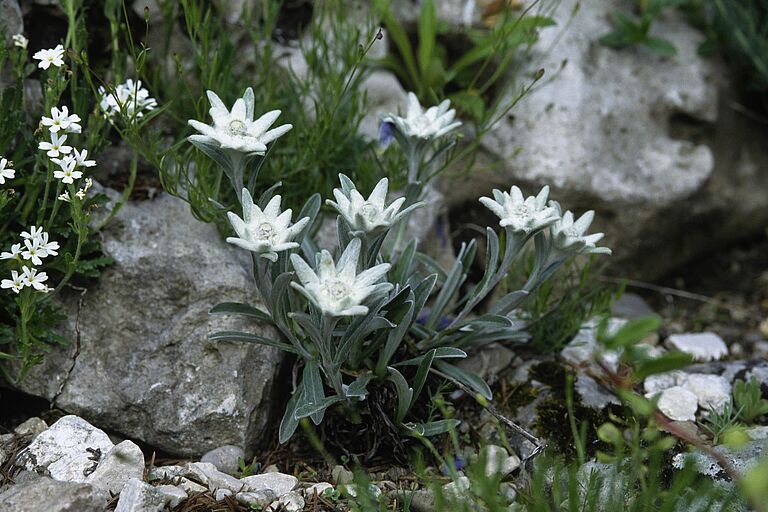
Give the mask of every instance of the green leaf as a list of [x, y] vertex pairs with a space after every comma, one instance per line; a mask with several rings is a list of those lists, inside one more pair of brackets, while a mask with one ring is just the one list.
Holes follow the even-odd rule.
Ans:
[[408, 423], [403, 425], [406, 435], [417, 437], [430, 437], [442, 434], [455, 429], [462, 423], [456, 419], [445, 419], [426, 423]]
[[629, 405], [635, 413], [641, 416], [647, 417], [653, 414], [656, 408], [654, 402], [643, 397], [632, 391], [623, 389], [617, 389], [616, 392], [620, 399]]
[[414, 378], [412, 399], [409, 405], [409, 409], [413, 407], [421, 392], [425, 383], [433, 361], [435, 358], [436, 350], [434, 349], [428, 352], [423, 358], [418, 368]]
[[388, 367], [388, 380], [394, 383], [398, 397], [398, 404], [396, 418], [396, 423], [400, 425], [407, 414], [411, 403], [413, 395], [413, 389], [409, 387], [407, 382], [403, 375], [393, 367]]
[[241, 315], [258, 319], [260, 321], [273, 324], [273, 319], [269, 314], [257, 308], [244, 303], [234, 302], [225, 302], [214, 306], [209, 312], [209, 314]]
[[326, 409], [331, 406], [342, 401], [344, 399], [336, 395], [324, 398], [317, 402], [306, 402], [295, 409], [294, 416], [297, 421], [308, 416], [312, 418], [318, 417], [318, 416], [322, 418]]
[[491, 401], [493, 396], [489, 386], [479, 376], [442, 361], [439, 360], [434, 362], [435, 366], [442, 372], [454, 379], [458, 381], [479, 394], [484, 398]]
[[601, 324], [599, 331], [599, 340], [608, 348], [614, 350], [638, 343], [651, 334], [659, 330], [662, 324], [661, 317], [654, 315], [647, 316], [627, 321], [617, 332], [611, 335], [606, 333], [607, 324]]
[[302, 399], [303, 391], [303, 386], [299, 386], [287, 404], [279, 429], [279, 443], [284, 444], [291, 438], [299, 424], [299, 420], [296, 417], [296, 408], [298, 404]]
[[230, 176], [233, 168], [232, 161], [226, 153], [219, 147], [209, 143], [191, 138], [187, 139], [196, 147], [212, 159], [225, 170], [225, 171]]
[[355, 397], [360, 399], [364, 399], [367, 394], [367, 386], [370, 381], [373, 377], [373, 373], [368, 372], [358, 376], [347, 388], [345, 393], [347, 397]]
[[636, 368], [634, 375], [637, 379], [642, 380], [651, 375], [665, 373], [687, 367], [693, 362], [692, 355], [681, 352], [669, 352], [657, 358], [641, 362]]
[[255, 334], [236, 331], [222, 331], [211, 334], [208, 340], [215, 341], [245, 342], [265, 345], [273, 347], [292, 353], [297, 353], [293, 346]]
[[417, 30], [419, 43], [418, 54], [418, 62], [422, 77], [428, 74], [435, 47], [437, 31], [436, 27], [437, 17], [434, 0], [425, 0], [422, 2], [420, 15], [418, 21], [418, 26]]
[[406, 33], [404, 29], [397, 20], [390, 6], [390, 0], [374, 0], [374, 7], [381, 17], [388, 37], [394, 44], [404, 64], [410, 78], [409, 83], [415, 87], [419, 84], [419, 75], [414, 57], [414, 53]]
[[413, 294], [410, 292], [410, 298], [396, 314], [396, 316], [388, 318], [397, 326], [389, 332], [385, 346], [380, 352], [379, 358], [377, 364], [377, 374], [383, 374], [385, 369], [388, 365], [390, 360], [395, 353], [402, 342], [414, 318], [414, 311]]
[[643, 42], [643, 44], [655, 53], [664, 56], [674, 56], [677, 52], [676, 47], [668, 40], [663, 38], [648, 36]]
[[[452, 347], [439, 347], [433, 350], [435, 351], [434, 359], [462, 359], [467, 357], [467, 353], [458, 348]], [[426, 355], [426, 354], [408, 360], [396, 363], [392, 366], [414, 366], [419, 365]]]
[[316, 361], [307, 361], [303, 371], [302, 385], [304, 389], [303, 402], [297, 409], [296, 414], [296, 419], [300, 419], [309, 415], [315, 425], [319, 425], [322, 421], [324, 414], [324, 407], [319, 409], [314, 409], [309, 413], [303, 414], [304, 411], [313, 406], [324, 403], [325, 396], [323, 383], [318, 364]]

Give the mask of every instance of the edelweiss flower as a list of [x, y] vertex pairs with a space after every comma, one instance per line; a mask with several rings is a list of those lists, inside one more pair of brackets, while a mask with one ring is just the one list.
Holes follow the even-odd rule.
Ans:
[[0, 259], [15, 259], [20, 256], [22, 251], [20, 243], [16, 243], [11, 246], [11, 251], [7, 253], [7, 251], [0, 253]]
[[[551, 228], [552, 237], [556, 248], [562, 251], [576, 253], [611, 254], [611, 249], [604, 247], [596, 247], [595, 244], [604, 237], [604, 233], [597, 233], [590, 235], [585, 235], [586, 231], [592, 223], [594, 216], [594, 211], [590, 210], [583, 214], [578, 220], [574, 221], [574, 216], [571, 211], [566, 211], [562, 216], [562, 218], [553, 224]], [[554, 207], [559, 214], [561, 210], [558, 203], [551, 201], [550, 205]]]
[[381, 121], [391, 124], [406, 136], [422, 139], [434, 139], [453, 131], [463, 123], [454, 120], [456, 113], [454, 109], [449, 109], [451, 100], [445, 100], [437, 106], [433, 106], [424, 111], [414, 93], [409, 92], [407, 111], [405, 118], [396, 115], [391, 113], [384, 116]]
[[19, 33], [14, 35], [13, 34], [12, 38], [14, 45], [23, 49], [26, 49], [28, 45], [28, 40], [23, 34]]
[[[388, 228], [397, 222], [413, 209], [420, 207], [423, 203], [414, 204], [401, 212], [399, 211], [406, 199], [403, 197], [395, 200], [387, 207], [385, 203], [388, 190], [388, 178], [383, 178], [377, 184], [367, 200], [353, 187], [347, 196], [343, 189], [336, 188], [333, 192], [337, 202], [326, 200], [326, 204], [335, 208], [351, 226], [354, 232], [380, 232]], [[344, 182], [353, 183], [342, 173], [339, 178]]]
[[495, 200], [487, 197], [481, 197], [479, 201], [501, 219], [499, 223], [501, 227], [508, 227], [515, 232], [531, 233], [553, 224], [560, 218], [558, 212], [552, 207], [547, 205], [547, 199], [549, 191], [549, 186], [543, 187], [537, 196], [524, 197], [521, 190], [516, 186], [512, 186], [509, 193], [494, 189], [493, 193]]
[[293, 240], [309, 221], [309, 217], [302, 218], [289, 227], [291, 220], [292, 210], [288, 209], [281, 213], [281, 196], [277, 195], [272, 198], [263, 211], [258, 206], [254, 204], [251, 196], [247, 189], [243, 189], [242, 196], [243, 219], [231, 212], [227, 212], [230, 222], [238, 236], [226, 238], [227, 242], [257, 253], [273, 262], [277, 260], [277, 252], [283, 251], [299, 247], [300, 244]]
[[248, 154], [264, 154], [267, 149], [266, 145], [284, 134], [291, 129], [293, 125], [287, 124], [268, 130], [280, 114], [281, 110], [275, 110], [268, 112], [254, 121], [254, 96], [252, 88], [248, 88], [243, 97], [237, 99], [231, 111], [228, 110], [220, 98], [212, 91], [206, 91], [211, 105], [209, 112], [213, 120], [213, 126], [194, 120], [189, 120], [188, 123], [203, 135], [190, 135], [190, 139], [217, 145], [224, 149], [229, 149]]
[[60, 44], [53, 49], [46, 49], [38, 51], [33, 55], [33, 59], [40, 60], [38, 67], [42, 69], [47, 69], [52, 65], [56, 67], [61, 67], [64, 63], [63, 59], [64, 53], [64, 47]]
[[20, 276], [16, 270], [11, 270], [11, 279], [3, 279], [0, 283], [0, 288], [5, 289], [10, 289], [14, 292], [18, 294], [21, 289], [23, 289], [26, 284], [23, 276]]
[[329, 251], [324, 250], [316, 255], [317, 274], [298, 254], [291, 254], [291, 262], [301, 283], [292, 282], [291, 286], [304, 295], [326, 315], [335, 316], [347, 316], [364, 315], [368, 313], [368, 308], [360, 303], [372, 295], [388, 292], [394, 286], [389, 282], [376, 283], [390, 270], [390, 264], [382, 263], [357, 274], [357, 266], [360, 254], [361, 240], [356, 238], [347, 245], [336, 266]]
[[101, 96], [100, 107], [106, 117], [111, 120], [124, 113], [131, 122], [135, 119], [139, 119], [143, 117], [145, 111], [149, 111], [154, 110], [157, 106], [157, 101], [149, 96], [149, 91], [142, 87], [141, 81], [134, 82], [132, 79], [127, 79], [125, 83], [117, 85], [113, 91], [108, 91], [103, 87], [99, 87], [98, 91]]
[[29, 269], [26, 265], [22, 267], [24, 285], [32, 287], [39, 291], [47, 292], [51, 290], [44, 284], [48, 277], [45, 272], [39, 272], [34, 268]]
[[83, 172], [75, 170], [78, 161], [72, 156], [67, 156], [62, 159], [53, 159], [52, 161], [58, 165], [62, 169], [54, 171], [53, 177], [60, 180], [66, 184], [73, 184], [75, 179], [82, 178]]
[[61, 130], [73, 133], [81, 133], [82, 129], [78, 123], [82, 120], [77, 114], [69, 115], [68, 108], [64, 105], [60, 111], [56, 106], [51, 109], [51, 117], [42, 117], [41, 123], [45, 126], [49, 127], [50, 132], [55, 133]]
[[67, 135], [58, 136], [60, 135], [57, 133], [51, 133], [51, 142], [43, 141], [39, 142], [39, 149], [47, 151], [47, 155], [53, 158], [57, 158], [62, 154], [69, 154], [72, 150], [71, 146], [64, 145], [67, 139]]
[[15, 176], [15, 170], [9, 166], [12, 164], [5, 158], [0, 158], [0, 184], [5, 184], [6, 179], [13, 179]]

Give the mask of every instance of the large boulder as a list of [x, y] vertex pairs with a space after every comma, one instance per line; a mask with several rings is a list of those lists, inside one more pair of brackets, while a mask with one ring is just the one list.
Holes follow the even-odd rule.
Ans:
[[768, 132], [732, 108], [731, 90], [723, 77], [730, 73], [719, 60], [700, 57], [696, 50], [705, 37], [674, 13], [654, 24], [653, 34], [666, 36], [677, 48], [676, 56], [661, 57], [640, 46], [616, 50], [600, 45], [598, 38], [612, 30], [610, 19], [613, 12], [627, 8], [623, 1], [583, 2], [571, 21], [574, 0], [561, 2], [554, 14], [559, 26], [544, 30], [530, 57], [533, 68], [545, 67], [547, 73], [541, 83], [485, 136], [479, 167], [470, 180], [460, 176], [461, 186], [455, 186], [455, 178], [443, 181], [443, 190], [452, 208], [462, 210], [479, 196], [516, 183], [532, 194], [545, 184], [553, 186], [553, 194], [566, 208], [578, 210], [595, 209], [599, 212], [594, 230], [607, 232], [605, 244], [614, 249], [614, 261], [646, 277], [656, 277], [699, 253], [763, 230], [768, 219], [768, 155], [763, 144]]
[[250, 275], [248, 255], [223, 241], [213, 225], [195, 221], [184, 202], [163, 194], [153, 201], [127, 204], [103, 235], [103, 250], [116, 261], [83, 294], [66, 297], [63, 305], [69, 316], [63, 332], [72, 343], [52, 351], [43, 364], [33, 369], [19, 387], [26, 392], [49, 399], [60, 409], [82, 416], [99, 427], [112, 429], [178, 455], [199, 455], [226, 443], [252, 450], [273, 421], [273, 383], [281, 369], [283, 357], [276, 349], [253, 344], [212, 342], [207, 339], [213, 331], [238, 329], [273, 337], [277, 335], [266, 327], [227, 317], [209, 317], [208, 310], [219, 302], [234, 301], [254, 303], [259, 299]]

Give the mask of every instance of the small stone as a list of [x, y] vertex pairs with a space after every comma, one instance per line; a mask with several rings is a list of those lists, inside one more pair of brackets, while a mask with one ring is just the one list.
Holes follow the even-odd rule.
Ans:
[[[339, 489], [352, 498], [356, 498], [358, 495], [358, 488], [357, 484], [352, 483], [348, 484], [340, 484]], [[381, 496], [382, 492], [380, 488], [373, 484], [369, 484], [369, 497], [376, 499]]]
[[14, 433], [20, 436], [27, 436], [34, 437], [48, 429], [48, 426], [45, 421], [37, 417], [31, 417], [14, 429]]
[[183, 476], [188, 473], [185, 467], [173, 465], [168, 466], [161, 466], [152, 468], [149, 473], [149, 480], [151, 481], [156, 480], [171, 479]]
[[305, 503], [304, 499], [298, 491], [292, 491], [280, 497], [279, 500], [271, 504], [267, 510], [272, 511], [299, 512], [303, 510]]
[[768, 426], [756, 426], [745, 430], [746, 435], [751, 439], [755, 441], [764, 440], [768, 439]]
[[617, 301], [612, 304], [611, 309], [612, 316], [623, 318], [629, 320], [640, 318], [656, 314], [655, 312], [642, 297], [633, 293], [624, 293]]
[[480, 450], [480, 457], [485, 460], [485, 472], [487, 476], [492, 476], [500, 473], [502, 477], [506, 476], [518, 468], [521, 462], [517, 456], [509, 454], [505, 448], [495, 445], [487, 445]]
[[162, 512], [168, 500], [163, 494], [150, 485], [136, 478], [129, 481], [123, 489], [120, 495], [115, 512]]
[[680, 371], [673, 371], [670, 372], [652, 375], [646, 378], [643, 384], [644, 388], [646, 394], [654, 395], [664, 390], [681, 384], [685, 381], [686, 377], [684, 373]]
[[264, 473], [280, 473], [280, 472], [279, 468], [274, 464], [272, 464], [268, 466], [261, 472]]
[[235, 499], [239, 502], [248, 506], [257, 506], [263, 508], [269, 505], [277, 498], [273, 492], [269, 490], [261, 490], [263, 491], [245, 492], [236, 493]]
[[190, 495], [195, 494], [203, 493], [209, 490], [207, 487], [202, 485], [187, 478], [181, 477], [178, 482], [178, 486]]
[[611, 404], [620, 405], [621, 403], [616, 396], [599, 385], [597, 381], [585, 374], [579, 373], [575, 385], [575, 387], [581, 398], [583, 404], [594, 409], [601, 410]]
[[92, 473], [86, 478], [85, 482], [97, 488], [116, 494], [120, 493], [130, 479], [141, 479], [144, 471], [144, 457], [140, 448], [131, 441], [127, 440], [117, 445], [107, 453]]
[[278, 498], [295, 489], [298, 484], [298, 479], [294, 476], [281, 473], [266, 473], [259, 475], [255, 475], [242, 478], [240, 481], [246, 484], [247, 492], [254, 492], [268, 490], [272, 491], [275, 495]]
[[325, 482], [321, 482], [312, 485], [304, 491], [306, 497], [310, 497], [316, 494], [319, 496], [323, 495], [325, 491], [329, 489], [333, 489], [333, 485], [329, 483]]
[[189, 497], [183, 489], [176, 486], [170, 485], [162, 485], [155, 487], [155, 490], [164, 496], [167, 501], [167, 505], [172, 509], [176, 507]]
[[723, 408], [730, 402], [732, 390], [729, 382], [721, 376], [704, 374], [689, 374], [683, 386], [697, 396], [699, 406], [705, 410], [713, 409], [718, 412], [722, 412]]
[[[662, 391], [658, 403], [658, 409], [670, 419], [676, 421], [694, 421], [698, 403], [697, 396], [686, 388], [679, 386], [675, 386]], [[650, 397], [650, 395], [645, 396]]]
[[500, 494], [510, 503], [514, 502], [517, 496], [517, 492], [515, 487], [512, 483], [504, 482], [500, 486]]
[[691, 354], [697, 361], [705, 361], [718, 360], [727, 355], [728, 355], [728, 349], [724, 341], [717, 334], [710, 332], [704, 332], [702, 333], [672, 334], [668, 339], [667, 343], [670, 348]]
[[235, 474], [239, 469], [239, 462], [245, 458], [245, 454], [243, 449], [237, 446], [231, 445], [224, 445], [208, 452], [201, 457], [201, 462], [213, 464], [219, 471], [229, 474]]
[[333, 481], [337, 484], [347, 484], [353, 482], [354, 478], [353, 472], [348, 470], [340, 465], [336, 465], [332, 470], [332, 477]]
[[54, 480], [77, 482], [84, 482], [89, 474], [94, 471], [104, 455], [114, 447], [107, 434], [78, 416], [69, 415], [61, 418], [48, 429], [37, 436], [29, 446], [18, 457], [17, 464], [28, 470], [50, 475]]
[[214, 498], [217, 502], [220, 501], [229, 496], [233, 496], [234, 494], [231, 490], [227, 489], [217, 489], [214, 493]]
[[241, 480], [220, 471], [211, 463], [199, 462], [188, 464], [189, 471], [202, 482], [206, 484], [210, 490], [221, 489], [221, 488], [230, 490], [236, 493], [244, 490], [246, 486]]
[[84, 484], [57, 481], [46, 477], [39, 477], [22, 483], [17, 479], [18, 484], [7, 487], [0, 495], [0, 510], [11, 512], [103, 512], [106, 508], [110, 498], [105, 492]]
[[768, 359], [768, 341], [762, 340], [755, 342], [753, 346], [753, 352], [755, 357], [759, 357], [761, 358]]
[[468, 477], [464, 476], [459, 476], [456, 480], [444, 485], [442, 490], [447, 494], [457, 497], [467, 492], [471, 487], [471, 482]]
[[398, 492], [397, 495], [401, 501], [408, 501], [412, 510], [415, 512], [435, 512], [435, 505], [436, 499], [433, 491], [428, 489], [420, 489], [413, 492]]
[[759, 328], [760, 332], [764, 337], [768, 337], [768, 318], [766, 318], [759, 324]]

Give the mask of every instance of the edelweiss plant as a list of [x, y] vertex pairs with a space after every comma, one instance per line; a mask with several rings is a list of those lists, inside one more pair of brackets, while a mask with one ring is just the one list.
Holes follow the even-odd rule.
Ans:
[[[561, 215], [560, 205], [548, 200], [548, 186], [527, 199], [516, 186], [508, 192], [493, 190], [493, 197], [479, 200], [500, 218], [498, 230], [486, 228], [485, 272], [477, 283], [466, 283], [476, 252], [475, 240], [463, 245], [452, 268], [445, 270], [417, 251], [418, 239], [387, 254], [382, 250], [386, 236], [395, 229], [400, 235], [410, 213], [421, 205], [423, 169], [446, 142], [442, 140], [460, 125], [446, 103], [424, 110], [410, 94], [408, 117], [384, 116], [384, 125], [390, 123], [413, 171], [407, 191], [412, 199], [397, 197], [387, 204], [388, 180], [384, 177], [366, 197], [345, 174], [339, 174], [340, 186], [326, 203], [337, 211], [337, 243], [333, 251], [317, 249], [309, 233], [322, 204], [318, 194], [311, 196], [291, 225], [292, 211], [281, 211], [275, 184], [255, 204], [247, 187], [236, 191], [241, 199], [242, 219], [236, 211], [227, 213], [236, 236], [226, 240], [252, 253], [256, 283], [265, 309], [242, 303], [224, 303], [213, 308], [212, 314], [243, 314], [275, 326], [281, 339], [271, 339], [244, 332], [220, 332], [212, 335], [212, 340], [247, 341], [276, 347], [298, 355], [301, 374], [280, 424], [280, 442], [290, 439], [302, 418], [308, 417], [319, 426], [330, 407], [343, 409], [346, 417], [360, 419], [361, 410], [372, 416], [385, 409], [388, 416], [381, 421], [395, 426], [401, 434], [419, 437], [438, 434], [456, 425], [456, 420], [428, 421], [413, 409], [422, 400], [430, 373], [452, 380], [490, 400], [492, 391], [482, 379], [452, 364], [477, 347], [494, 341], [521, 342], [527, 339], [514, 311], [528, 295], [573, 256], [584, 253], [610, 253], [594, 245], [602, 235], [584, 235], [593, 215], [590, 211], [574, 223], [571, 212]], [[244, 183], [245, 162], [252, 154], [264, 155], [266, 144], [288, 130], [289, 125], [265, 133], [277, 116], [268, 114], [265, 122], [253, 121], [253, 93], [249, 88], [230, 113], [211, 92], [213, 127], [190, 121], [204, 136], [192, 135], [190, 141], [215, 160], [233, 177], [233, 187]], [[523, 288], [506, 294], [481, 311], [478, 306], [505, 276], [530, 241], [535, 245], [535, 265]], [[397, 404], [389, 406], [383, 398], [387, 389], [394, 392]]]

